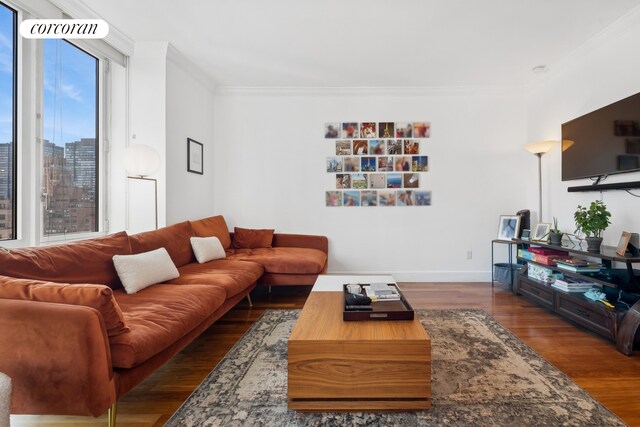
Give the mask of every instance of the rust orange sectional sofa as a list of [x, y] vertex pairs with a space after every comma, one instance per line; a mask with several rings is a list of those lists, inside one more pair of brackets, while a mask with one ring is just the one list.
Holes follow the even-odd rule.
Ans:
[[[98, 415], [113, 405], [118, 399], [171, 358], [251, 292], [259, 284], [274, 286], [295, 284], [310, 285], [327, 269], [328, 242], [325, 236], [273, 234], [270, 247], [254, 247], [250, 244], [234, 245], [234, 234], [230, 233], [222, 215], [176, 224], [157, 230], [129, 236], [122, 232], [99, 238], [55, 246], [9, 250], [0, 249], [0, 370], [13, 378], [12, 414]], [[142, 253], [165, 247], [181, 276], [175, 279], [148, 287], [134, 294], [128, 294], [123, 290], [112, 260], [112, 256]], [[228, 257], [200, 264], [196, 263], [190, 242], [191, 236], [200, 237], [217, 236]]]

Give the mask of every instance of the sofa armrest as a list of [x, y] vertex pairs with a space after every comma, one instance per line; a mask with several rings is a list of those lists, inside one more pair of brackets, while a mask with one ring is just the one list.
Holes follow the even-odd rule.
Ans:
[[99, 416], [117, 400], [108, 339], [103, 319], [97, 310], [85, 306], [7, 299], [0, 300], [0, 370], [13, 379], [12, 413], [27, 414], [84, 415]]
[[318, 249], [328, 254], [328, 240], [326, 236], [314, 235], [291, 234], [275, 233], [273, 237], [272, 247], [294, 247]]

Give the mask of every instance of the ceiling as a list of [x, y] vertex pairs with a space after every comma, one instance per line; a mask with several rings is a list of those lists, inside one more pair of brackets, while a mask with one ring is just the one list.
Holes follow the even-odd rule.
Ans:
[[639, 0], [313, 0], [80, 0], [105, 20], [135, 41], [167, 41], [209, 76], [216, 85], [248, 87], [416, 87], [490, 85], [523, 85], [534, 78], [533, 67], [544, 63], [550, 67], [640, 5]]

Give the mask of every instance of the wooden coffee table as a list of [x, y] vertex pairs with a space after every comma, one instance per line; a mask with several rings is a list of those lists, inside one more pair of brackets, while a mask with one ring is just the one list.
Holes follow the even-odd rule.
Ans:
[[342, 285], [348, 283], [395, 282], [391, 276], [352, 276], [320, 275], [317, 280], [308, 298], [288, 341], [288, 400], [290, 409], [302, 411], [380, 411], [419, 410], [431, 408], [431, 351], [430, 338], [418, 319], [397, 321], [342, 321], [343, 300]]

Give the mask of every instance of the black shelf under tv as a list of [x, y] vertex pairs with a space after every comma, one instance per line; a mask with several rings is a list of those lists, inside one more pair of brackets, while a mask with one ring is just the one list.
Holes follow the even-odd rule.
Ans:
[[[639, 271], [632, 268], [632, 264], [640, 264], [640, 257], [631, 255], [620, 256], [614, 247], [602, 246], [599, 253], [588, 252], [579, 244], [559, 246], [551, 245], [546, 242], [527, 241], [513, 238], [513, 243], [563, 251], [569, 254], [598, 259], [605, 267], [602, 277], [589, 273], [570, 272], [553, 265], [545, 264], [523, 258], [519, 255], [517, 259], [527, 263], [519, 272], [513, 288], [514, 293], [606, 338], [615, 341], [617, 349], [625, 355], [631, 355], [635, 344], [640, 344], [640, 300], [631, 306], [619, 302], [622, 294], [618, 294], [618, 300], [611, 300], [615, 308], [609, 308], [599, 302], [588, 300], [580, 293], [562, 291], [548, 284], [528, 276], [529, 265], [537, 265], [573, 277], [584, 278], [602, 287], [606, 294], [615, 294], [620, 291], [636, 293], [640, 291], [640, 280]], [[619, 269], [614, 267], [613, 263], [623, 263], [626, 268]], [[612, 280], [621, 277], [621, 281]]]
[[634, 181], [630, 182], [625, 182], [605, 184], [594, 184], [582, 186], [578, 186], [568, 187], [568, 192], [582, 192], [597, 191], [620, 190], [624, 190], [640, 188], [640, 181]]

